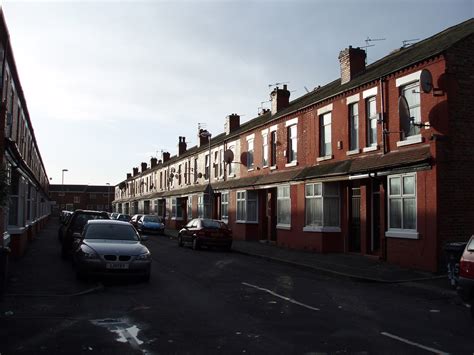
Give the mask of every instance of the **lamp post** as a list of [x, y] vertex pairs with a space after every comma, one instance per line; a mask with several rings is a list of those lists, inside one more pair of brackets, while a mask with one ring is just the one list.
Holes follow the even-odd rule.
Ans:
[[107, 207], [108, 211], [112, 212], [111, 211], [110, 204], [110, 183], [106, 183], [107, 187], [108, 185], [107, 192]]
[[62, 169], [62, 186], [64, 183], [64, 173], [69, 171], [67, 170], [69, 169]]
[[213, 216], [213, 196], [211, 184], [211, 138], [212, 134], [207, 130], [202, 130], [199, 135], [202, 137], [208, 138], [209, 145], [208, 162], [209, 166], [208, 173], [208, 191], [210, 212], [210, 216], [208, 217], [212, 218]]

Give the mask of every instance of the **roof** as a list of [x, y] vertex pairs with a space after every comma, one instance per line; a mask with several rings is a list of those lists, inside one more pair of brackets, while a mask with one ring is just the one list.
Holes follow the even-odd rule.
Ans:
[[[348, 91], [367, 84], [415, 64], [441, 54], [458, 42], [474, 34], [474, 18], [468, 20], [447, 29], [424, 40], [418, 42], [406, 48], [401, 48], [395, 51], [366, 67], [365, 71], [347, 83], [341, 85], [341, 80], [339, 78], [317, 89], [290, 102], [289, 106], [273, 115], [269, 113], [256, 117], [244, 123], [236, 130], [228, 135], [222, 133], [211, 139], [211, 146], [221, 144], [223, 141], [236, 139], [242, 133], [250, 130], [321, 102]], [[160, 165], [153, 169], [166, 165], [172, 164], [199, 151], [203, 151], [208, 149], [207, 145], [199, 147], [194, 146], [179, 156], [174, 156], [165, 163]], [[145, 170], [145, 175], [152, 170]]]
[[58, 192], [81, 193], [113, 193], [113, 187], [106, 185], [64, 185], [54, 184], [56, 185], [51, 184], [49, 187], [49, 192], [52, 193]]

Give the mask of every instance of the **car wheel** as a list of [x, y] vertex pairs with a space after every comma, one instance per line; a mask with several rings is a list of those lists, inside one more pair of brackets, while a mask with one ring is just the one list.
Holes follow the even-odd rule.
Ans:
[[200, 249], [200, 245], [198, 239], [199, 238], [194, 238], [192, 244], [193, 251], [194, 250], [198, 250]]
[[178, 245], [179, 247], [183, 247], [184, 244], [182, 240], [182, 236], [180, 235], [178, 235]]

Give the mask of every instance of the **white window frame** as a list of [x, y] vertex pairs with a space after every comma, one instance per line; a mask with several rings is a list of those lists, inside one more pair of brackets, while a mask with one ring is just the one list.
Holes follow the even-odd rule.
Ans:
[[[291, 189], [290, 185], [282, 185], [277, 187], [277, 225], [276, 227], [280, 229], [290, 229], [291, 227]], [[288, 209], [289, 223], [284, 223], [280, 220], [282, 219], [280, 213], [280, 207], [283, 203], [288, 205]]]
[[287, 152], [287, 162], [286, 166], [296, 165], [297, 161], [298, 153], [297, 145], [298, 139], [298, 130], [296, 122], [295, 124], [289, 125], [287, 127], [287, 139], [288, 143]]
[[[225, 192], [221, 192], [221, 219], [226, 222], [228, 222], [228, 215], [229, 197], [229, 192], [227, 191], [223, 191]], [[224, 212], [225, 210], [225, 214]]]
[[[319, 139], [320, 153], [319, 157], [332, 157], [332, 112], [330, 111], [324, 113], [319, 116]], [[326, 133], [326, 129], [329, 125], [329, 141]], [[329, 144], [329, 151], [326, 151], [326, 145]], [[327, 118], [329, 119], [329, 123], [325, 123]]]
[[269, 166], [269, 139], [268, 132], [267, 130], [264, 134], [262, 131], [262, 167], [265, 168]]
[[249, 170], [253, 170], [255, 165], [254, 156], [254, 150], [255, 148], [254, 143], [254, 139], [253, 137], [251, 138], [247, 138], [247, 169]]
[[204, 213], [205, 215], [204, 206], [205, 208], [204, 199], [204, 194], [200, 194], [198, 195], [197, 204], [197, 218], [203, 218], [205, 217]]
[[[417, 205], [417, 173], [407, 173], [403, 174], [391, 175], [387, 177], [387, 187], [388, 191], [387, 198], [387, 209], [388, 229], [385, 233], [386, 237], [398, 238], [415, 239], [419, 239], [419, 234], [417, 231], [417, 220], [418, 216]], [[414, 214], [415, 228], [411, 229], [404, 228], [404, 217], [403, 213], [404, 207], [404, 201], [409, 199], [414, 201], [414, 206], [415, 216]], [[391, 228], [391, 219], [390, 202], [395, 199], [401, 200], [400, 214], [401, 222], [401, 228]], [[414, 194], [407, 194], [403, 192], [403, 182], [405, 177], [414, 177]], [[391, 190], [391, 180], [398, 178], [400, 182], [399, 189], [400, 190], [399, 194], [393, 194]]]
[[[341, 230], [340, 226], [341, 222], [341, 208], [340, 185], [336, 182], [327, 183], [319, 182], [309, 183], [305, 184], [305, 225], [302, 231], [309, 232], [340, 232]], [[310, 199], [321, 199], [321, 225], [316, 225], [308, 224], [306, 218], [307, 200]], [[325, 226], [325, 210], [326, 206], [325, 199], [333, 199], [337, 197], [338, 203], [337, 211], [338, 217], [338, 221], [337, 226]], [[325, 191], [325, 185], [329, 184], [337, 184], [337, 195], [331, 195]], [[313, 187], [313, 192], [316, 185], [320, 186], [321, 193], [308, 195], [308, 188], [312, 185]]]
[[[400, 95], [405, 97], [409, 103], [409, 107], [410, 117], [414, 117], [414, 122], [419, 124], [421, 121], [421, 104], [420, 85], [419, 81], [414, 81], [400, 87]], [[409, 141], [418, 143], [421, 139], [421, 129], [422, 128], [410, 125], [414, 132], [408, 136], [405, 136], [403, 142]], [[417, 103], [410, 105], [407, 97], [406, 92], [410, 92], [411, 90], [411, 94], [418, 98]], [[396, 144], [399, 146], [401, 144]]]
[[[239, 223], [258, 224], [258, 195], [257, 191], [253, 190], [241, 190], [236, 192], [236, 222]], [[255, 202], [256, 206], [256, 213], [255, 220], [249, 220], [248, 215], [248, 207], [250, 201]], [[249, 199], [249, 192], [256, 195], [255, 199]], [[243, 215], [240, 214], [239, 209], [239, 204], [242, 204]]]
[[359, 102], [353, 102], [348, 105], [349, 119], [349, 152], [347, 153], [354, 152], [359, 152]]
[[[378, 120], [376, 101], [376, 96], [369, 96], [371, 97], [367, 97], [365, 101], [366, 105], [366, 112], [367, 134], [367, 147], [376, 147], [377, 145], [377, 118]], [[375, 120], [375, 135], [374, 142], [371, 141], [371, 137], [372, 129], [371, 125]], [[370, 109], [370, 103], [374, 101], [375, 112], [371, 112]]]

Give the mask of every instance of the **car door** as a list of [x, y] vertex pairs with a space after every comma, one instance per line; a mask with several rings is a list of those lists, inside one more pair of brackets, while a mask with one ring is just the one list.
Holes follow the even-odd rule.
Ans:
[[195, 231], [195, 228], [197, 221], [196, 219], [193, 219], [187, 224], [183, 234], [183, 240], [187, 242], [192, 241], [193, 229], [193, 227]]

